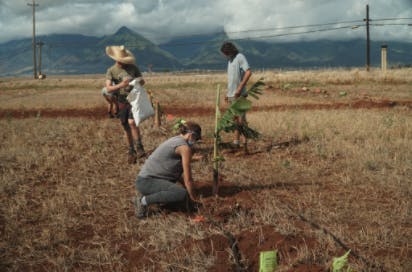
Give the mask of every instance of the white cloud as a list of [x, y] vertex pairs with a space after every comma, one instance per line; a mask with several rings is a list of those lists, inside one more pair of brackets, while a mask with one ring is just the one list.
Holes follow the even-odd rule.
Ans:
[[[365, 26], [362, 21], [365, 16], [365, 7], [368, 2], [370, 6], [370, 15], [371, 19], [390, 18], [412, 18], [412, 0], [406, 0], [297, 0], [293, 1], [271, 0], [143, 0], [136, 1], [106, 0], [35, 0], [38, 4], [36, 15], [37, 24], [36, 28], [37, 34], [66, 33], [77, 33], [87, 35], [101, 36], [114, 33], [118, 28], [124, 25], [142, 34], [155, 42], [161, 42], [176, 36], [211, 33], [225, 29], [231, 38], [244, 37], [275, 36], [271, 40], [276, 41], [286, 40], [333, 39], [341, 39], [362, 38], [366, 35], [363, 27], [354, 30], [350, 29], [351, 24], [344, 24], [324, 26], [328, 28], [343, 26], [348, 26], [348, 29], [295, 35], [289, 35], [295, 32], [303, 32], [322, 28], [320, 27], [288, 29], [281, 31], [276, 28], [358, 20], [360, 25]], [[32, 1], [0, 0], [0, 25], [2, 30], [0, 34], [0, 43], [12, 39], [31, 36], [32, 26], [31, 7], [26, 4]], [[412, 42], [412, 26], [390, 26], [371, 26], [371, 38], [377, 40], [399, 40]], [[412, 19], [393, 21], [372, 21], [372, 23], [412, 23]], [[273, 29], [270, 31], [248, 31], [248, 30]], [[282, 37], [275, 35], [288, 34]]]

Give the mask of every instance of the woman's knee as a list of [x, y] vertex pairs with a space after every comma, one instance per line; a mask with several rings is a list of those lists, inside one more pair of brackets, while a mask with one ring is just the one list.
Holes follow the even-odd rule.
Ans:
[[186, 189], [181, 187], [180, 187], [175, 190], [176, 200], [180, 202], [180, 201], [184, 201], [186, 198], [187, 196], [188, 198], [188, 193]]
[[142, 176], [138, 176], [136, 179], [135, 184], [137, 191], [143, 195], [146, 195], [151, 193], [154, 182], [153, 179], [141, 177]]

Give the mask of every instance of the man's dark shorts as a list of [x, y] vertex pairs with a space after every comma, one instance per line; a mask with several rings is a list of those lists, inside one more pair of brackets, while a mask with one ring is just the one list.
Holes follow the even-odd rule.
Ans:
[[129, 127], [128, 120], [130, 119], [134, 119], [133, 116], [131, 109], [131, 105], [129, 104], [119, 103], [119, 112], [118, 116], [120, 120], [122, 125], [126, 128]]

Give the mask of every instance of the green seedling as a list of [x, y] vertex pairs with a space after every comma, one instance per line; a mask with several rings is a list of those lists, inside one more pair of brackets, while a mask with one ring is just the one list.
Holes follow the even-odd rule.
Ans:
[[[220, 108], [220, 85], [218, 85], [217, 90], [215, 120], [214, 140], [213, 167], [213, 192], [216, 196], [218, 192], [219, 166], [219, 162], [224, 159], [219, 153], [218, 147], [221, 140], [220, 133], [221, 131], [232, 132], [236, 130], [247, 139], [255, 139], [259, 137], [259, 132], [249, 127], [246, 121], [239, 125], [235, 120], [235, 116], [239, 116], [244, 114], [252, 108], [252, 102], [245, 97], [240, 97], [227, 109], [223, 115], [221, 115]], [[262, 88], [265, 84], [262, 77], [256, 83], [251, 86], [247, 92], [248, 96], [258, 99], [262, 92]], [[246, 149], [246, 143], [245, 145], [245, 151]]]
[[[348, 257], [350, 253], [351, 250], [349, 250], [342, 256], [333, 258], [332, 268], [332, 272], [352, 272], [353, 270], [349, 267], [348, 266]], [[346, 271], [345, 269], [346, 267]]]

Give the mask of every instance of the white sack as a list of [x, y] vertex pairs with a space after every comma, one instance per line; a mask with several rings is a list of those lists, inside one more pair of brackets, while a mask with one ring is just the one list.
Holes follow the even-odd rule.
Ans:
[[139, 79], [136, 79], [128, 84], [134, 86], [127, 98], [132, 107], [132, 112], [136, 126], [139, 126], [139, 124], [148, 118], [154, 115], [154, 110], [150, 101], [147, 93], [145, 90], [138, 82]]

